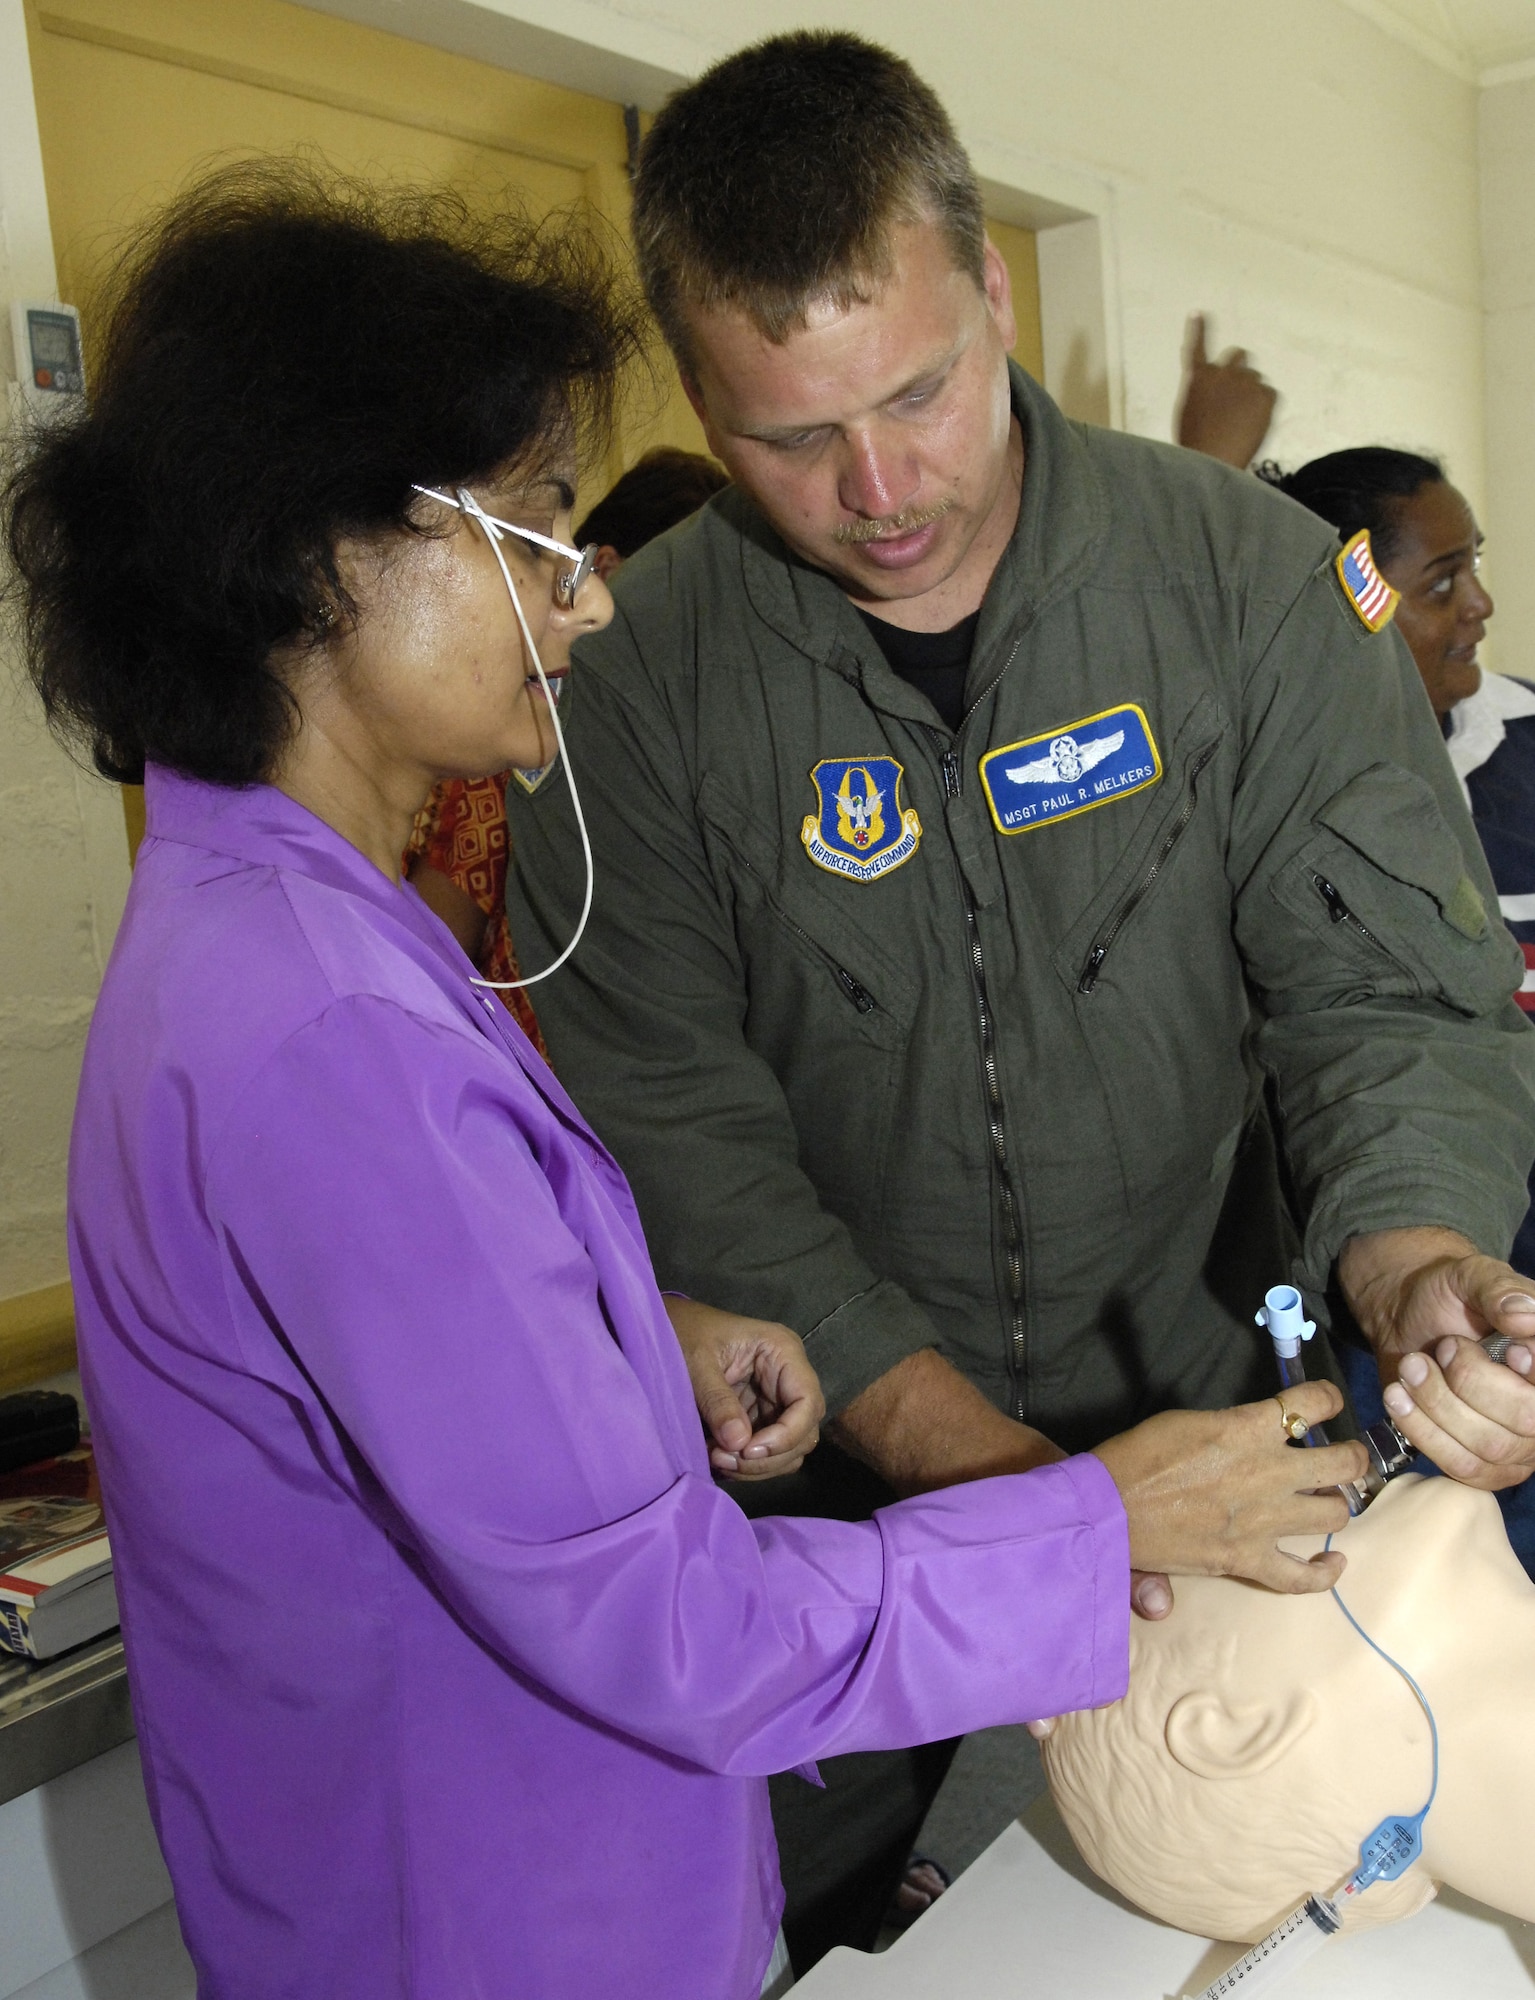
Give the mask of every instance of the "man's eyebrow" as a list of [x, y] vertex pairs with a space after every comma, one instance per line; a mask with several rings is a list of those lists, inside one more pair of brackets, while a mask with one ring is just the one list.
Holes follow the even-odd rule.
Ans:
[[[954, 366], [963, 348], [963, 342], [936, 361], [926, 364], [911, 377], [882, 400], [880, 407], [897, 402], [926, 386], [936, 383]], [[766, 443], [774, 443], [811, 434], [827, 427], [829, 420], [779, 426], [767, 426], [738, 431], [735, 435]]]

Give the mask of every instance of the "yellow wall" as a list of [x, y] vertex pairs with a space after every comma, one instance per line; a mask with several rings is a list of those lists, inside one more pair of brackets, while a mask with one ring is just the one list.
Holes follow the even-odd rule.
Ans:
[[[627, 145], [621, 106], [271, 0], [66, 0], [28, 11], [34, 87], [61, 297], [82, 309], [89, 353], [92, 290], [107, 261], [138, 222], [196, 172], [218, 159], [306, 148], [351, 174], [457, 187], [487, 206], [512, 196], [535, 213], [587, 209], [624, 234], [628, 219]], [[668, 369], [669, 394], [658, 410], [652, 393], [628, 408], [606, 463], [592, 469], [579, 505], [588, 504], [647, 447], [663, 442], [703, 451], [702, 432]], [[123, 790], [129, 853], [135, 852], [143, 827], [142, 793]]]
[[[273, 0], [65, 0], [29, 10], [34, 85], [61, 294], [88, 317], [93, 282], [127, 232], [152, 208], [214, 160], [306, 147], [348, 173], [403, 181], [452, 184], [486, 205], [513, 197], [538, 215], [563, 208], [589, 209], [624, 235], [627, 223], [626, 140], [621, 106]], [[701, 433], [679, 390], [661, 411], [631, 409], [607, 465], [593, 470], [598, 489], [653, 442], [666, 441], [703, 449]]]
[[1018, 332], [1013, 352], [1021, 366], [1038, 381], [1044, 381], [1044, 369], [1040, 306], [1039, 272], [1035, 233], [989, 218], [986, 228], [1008, 268]]
[[0, 1301], [0, 1395], [75, 1367], [76, 1357], [72, 1289], [68, 1281]]

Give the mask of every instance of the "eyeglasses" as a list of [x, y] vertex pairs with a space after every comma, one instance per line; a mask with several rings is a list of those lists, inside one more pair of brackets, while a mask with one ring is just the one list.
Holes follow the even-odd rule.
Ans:
[[598, 547], [593, 543], [581, 551], [520, 525], [489, 515], [463, 487], [450, 494], [416, 485], [413, 491], [461, 511], [482, 524], [497, 541], [507, 534], [564, 558], [568, 566], [556, 575], [555, 590], [558, 602], [571, 609], [594, 568]]

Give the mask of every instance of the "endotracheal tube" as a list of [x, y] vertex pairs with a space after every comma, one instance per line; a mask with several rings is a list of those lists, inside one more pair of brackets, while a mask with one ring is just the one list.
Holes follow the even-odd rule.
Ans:
[[[1264, 1305], [1256, 1316], [1256, 1323], [1267, 1328], [1272, 1339], [1281, 1390], [1298, 1386], [1306, 1380], [1302, 1351], [1304, 1343], [1315, 1335], [1315, 1324], [1306, 1319], [1300, 1293], [1293, 1286], [1277, 1286], [1266, 1292]], [[1362, 1486], [1351, 1483], [1337, 1488], [1347, 1503], [1351, 1517], [1361, 1513], [1374, 1493], [1367, 1494]], [[1325, 1447], [1330, 1441], [1324, 1428], [1315, 1424], [1305, 1431], [1302, 1441], [1310, 1448]]]

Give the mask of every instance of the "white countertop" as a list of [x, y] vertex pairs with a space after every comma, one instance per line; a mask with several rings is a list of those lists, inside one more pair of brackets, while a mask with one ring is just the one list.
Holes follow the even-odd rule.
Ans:
[[[1197, 1993], [1242, 1955], [1246, 1947], [1202, 1941], [1143, 1916], [1096, 1879], [1077, 1855], [1047, 1793], [1001, 1836], [931, 1909], [887, 1952], [873, 1956], [839, 1947], [794, 1987], [795, 2000], [1173, 2000]], [[1276, 1990], [1276, 2000], [1528, 2000], [1535, 1995], [1535, 1925], [1497, 1915], [1448, 1892], [1411, 1920], [1361, 1935], [1334, 1939]]]

